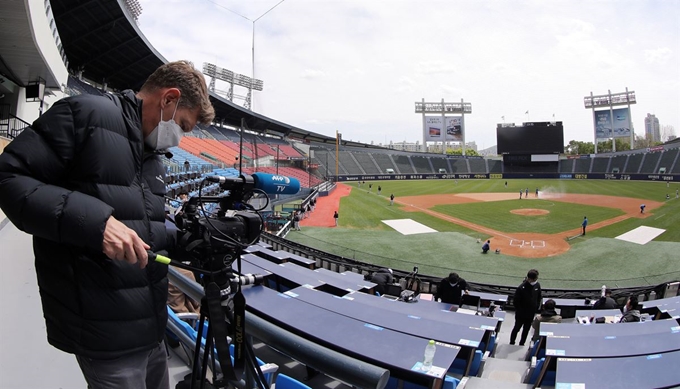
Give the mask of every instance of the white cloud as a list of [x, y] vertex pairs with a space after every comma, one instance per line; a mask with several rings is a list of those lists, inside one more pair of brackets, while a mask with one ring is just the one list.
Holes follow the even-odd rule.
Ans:
[[304, 79], [309, 79], [307, 80], [323, 78], [325, 74], [322, 70], [312, 69], [306, 69], [302, 72], [301, 77]]
[[662, 47], [664, 48], [660, 48], [649, 50], [644, 50], [644, 54], [646, 62], [651, 64], [654, 63], [659, 64], [663, 64], [667, 63], [670, 58], [672, 54], [671, 48], [666, 47]]
[[[379, 143], [422, 139], [422, 118], [413, 111], [415, 101], [461, 101], [472, 102], [474, 112], [466, 117], [467, 138], [487, 147], [495, 143], [495, 128], [501, 117], [517, 122], [528, 120], [524, 112], [530, 110], [530, 120], [551, 120], [553, 112], [565, 125], [565, 139], [592, 140], [592, 113], [583, 106], [584, 95], [635, 90], [639, 102], [631, 108], [635, 131], [643, 130], [645, 114], [653, 111], [663, 124], [680, 128], [679, 96], [680, 74], [678, 47], [680, 31], [677, 27], [677, 1], [638, 0], [634, 2], [551, 0], [483, 1], [463, 0], [452, 2], [425, 0], [414, 2], [388, 2], [373, 0], [327, 0], [318, 2], [286, 0], [255, 23], [255, 77], [264, 80], [264, 91], [254, 93], [253, 110], [283, 122], [331, 136], [338, 130], [348, 139]], [[141, 29], [157, 50], [169, 60], [187, 58], [199, 66], [208, 61], [242, 74], [251, 75], [253, 23], [221, 7], [227, 7], [254, 20], [279, 1], [212, 0], [184, 1], [142, 0]]]
[[441, 60], [436, 60], [432, 61], [425, 61], [421, 62], [416, 65], [416, 72], [420, 74], [425, 76], [441, 74], [450, 74], [456, 72], [456, 68], [453, 64], [445, 62]]

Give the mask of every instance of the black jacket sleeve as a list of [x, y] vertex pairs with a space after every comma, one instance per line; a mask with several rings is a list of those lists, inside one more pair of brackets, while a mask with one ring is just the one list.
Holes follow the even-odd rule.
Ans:
[[434, 301], [439, 301], [442, 296], [445, 287], [444, 285], [445, 279], [444, 279], [440, 281], [437, 287], [436, 293], [434, 295]]
[[518, 287], [515, 292], [513, 300], [513, 304], [516, 310], [518, 309], [522, 309], [523, 307], [523, 297], [522, 288], [524, 284], [524, 283]]
[[8, 145], [0, 156], [0, 206], [12, 222], [21, 230], [32, 235], [61, 243], [82, 246], [101, 251], [105, 224], [113, 210], [110, 206], [98, 199], [82, 193], [71, 191], [63, 187], [68, 169], [86, 135], [86, 128], [76, 129], [72, 111], [68, 100], [60, 100], [50, 109]]

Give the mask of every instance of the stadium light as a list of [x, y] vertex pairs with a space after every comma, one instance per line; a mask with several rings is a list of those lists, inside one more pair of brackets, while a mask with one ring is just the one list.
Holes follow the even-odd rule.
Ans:
[[[281, 0], [258, 17], [254, 19], [250, 18], [222, 5], [215, 3], [218, 6], [227, 10], [232, 13], [241, 17], [246, 20], [252, 22], [252, 54], [251, 61], [252, 70], [251, 77], [246, 79], [242, 77], [248, 77], [241, 75], [233, 75], [234, 82], [230, 83], [231, 87], [227, 94], [227, 95], [230, 100], [234, 97], [233, 92], [233, 84], [241, 85], [235, 82], [237, 76], [241, 76], [239, 81], [247, 84], [248, 92], [247, 96], [234, 96], [245, 99], [244, 107], [251, 110], [253, 97], [252, 92], [253, 89], [261, 91], [263, 82], [261, 80], [255, 79], [255, 23], [286, 0]], [[214, 91], [214, 77], [211, 81], [211, 91]], [[225, 75], [226, 78], [231, 78], [227, 75]]]
[[[210, 63], [203, 63], [203, 73], [211, 78], [209, 86], [210, 91], [226, 96], [228, 100], [233, 101], [234, 96], [235, 97], [245, 100], [244, 107], [247, 109], [251, 109], [252, 90], [263, 91], [263, 80], [253, 79], [244, 75], [235, 73], [230, 70], [222, 68]], [[225, 92], [220, 90], [215, 90], [215, 80], [219, 80], [227, 82], [230, 86], [229, 90]], [[246, 96], [234, 95], [233, 90], [234, 85], [244, 87], [248, 89], [248, 95]]]
[[125, 6], [135, 21], [136, 22], [138, 22], [138, 19], [144, 9], [142, 7], [138, 0], [125, 0], [124, 3]]

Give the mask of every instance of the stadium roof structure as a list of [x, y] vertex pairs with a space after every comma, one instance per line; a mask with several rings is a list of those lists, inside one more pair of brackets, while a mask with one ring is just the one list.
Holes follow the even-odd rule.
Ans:
[[[83, 77], [116, 90], [129, 89], [138, 90], [149, 75], [162, 64], [168, 62], [148, 41], [136, 24], [134, 16], [126, 6], [125, 0], [51, 0], [52, 10], [63, 45], [72, 71], [82, 72]], [[216, 122], [236, 127], [240, 126], [243, 118], [248, 129], [262, 133], [267, 133], [290, 137], [306, 141], [325, 143], [335, 143], [335, 138], [304, 130], [278, 121], [244, 108], [211, 92], [211, 99], [216, 112]], [[361, 143], [342, 140], [343, 144], [358, 147], [377, 147]]]
[[677, 138], [670, 140], [663, 144], [666, 145], [674, 145], [680, 143], [680, 138]]

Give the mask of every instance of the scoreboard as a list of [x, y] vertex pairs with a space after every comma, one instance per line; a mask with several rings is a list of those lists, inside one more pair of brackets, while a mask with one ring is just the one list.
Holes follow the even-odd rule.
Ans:
[[564, 139], [562, 122], [530, 122], [524, 123], [520, 126], [513, 124], [497, 124], [497, 150], [498, 154], [558, 154], [564, 152]]

